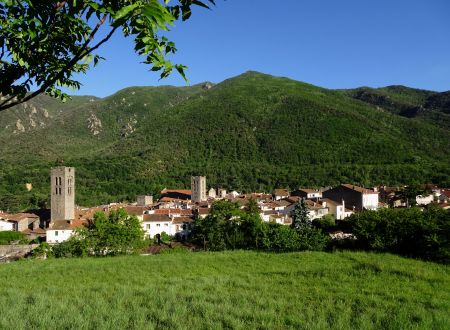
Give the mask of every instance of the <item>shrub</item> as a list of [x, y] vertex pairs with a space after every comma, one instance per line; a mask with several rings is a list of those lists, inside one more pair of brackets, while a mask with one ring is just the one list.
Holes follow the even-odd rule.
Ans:
[[274, 223], [265, 223], [264, 226], [263, 236], [261, 240], [260, 239], [262, 249], [267, 251], [282, 252], [290, 252], [299, 250], [300, 242], [299, 240], [300, 238], [296, 231], [291, 228], [290, 227]]
[[32, 251], [32, 256], [36, 258], [47, 258], [53, 256], [53, 253], [52, 248], [48, 243], [44, 242], [42, 242], [37, 248]]
[[349, 219], [353, 232], [357, 238], [357, 245], [359, 248], [396, 253], [408, 256], [450, 263], [450, 211], [432, 208], [428, 210], [424, 211], [417, 208], [410, 208], [408, 209], [384, 209], [377, 211], [367, 211], [351, 215]]
[[13, 241], [18, 241], [21, 243], [27, 243], [29, 242], [25, 239], [25, 235], [23, 233], [15, 231], [1, 231], [0, 234], [0, 245], [6, 245]]
[[66, 241], [53, 246], [52, 251], [53, 256], [57, 258], [83, 257], [88, 255], [88, 251], [89, 249], [86, 241], [78, 238], [73, 237]]
[[330, 242], [330, 239], [328, 235], [324, 233], [321, 229], [319, 229], [312, 227], [314, 228], [306, 228], [298, 231], [297, 233], [299, 237], [299, 243], [298, 250], [309, 251], [324, 251], [328, 246]]
[[[161, 242], [168, 242], [172, 241], [172, 237], [168, 234], [166, 232], [162, 232], [160, 235]], [[158, 242], [157, 237], [156, 239], [156, 234], [154, 238], [153, 236], [153, 244], [157, 244]]]
[[321, 218], [313, 220], [313, 226], [315, 226], [315, 227], [323, 230], [327, 230], [331, 228], [336, 226], [336, 221], [333, 215], [329, 214], [327, 214]]

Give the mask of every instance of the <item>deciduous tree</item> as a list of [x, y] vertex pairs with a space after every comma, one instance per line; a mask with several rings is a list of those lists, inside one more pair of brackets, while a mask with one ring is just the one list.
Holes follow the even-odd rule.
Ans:
[[175, 44], [160, 32], [167, 31], [176, 20], [186, 20], [190, 18], [193, 6], [199, 6], [208, 8], [208, 4], [214, 4], [214, 0], [81, 0], [59, 1], [7, 0], [0, 3], [0, 111], [29, 100], [42, 92], [64, 100], [69, 96], [61, 91], [61, 87], [80, 88], [80, 82], [74, 79], [74, 74], [87, 72], [92, 60], [94, 65], [103, 58], [95, 52], [119, 30], [124, 36], [134, 38], [136, 53], [145, 56], [144, 63], [149, 64], [152, 71], [161, 71], [161, 78], [167, 77], [175, 68], [185, 79], [185, 66], [181, 64], [173, 64], [167, 56], [176, 52]]

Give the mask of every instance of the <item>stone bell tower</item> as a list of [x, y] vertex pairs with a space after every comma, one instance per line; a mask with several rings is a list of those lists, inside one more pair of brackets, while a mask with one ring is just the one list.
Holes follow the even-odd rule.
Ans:
[[206, 185], [206, 177], [204, 176], [192, 176], [191, 179], [191, 186], [192, 194], [191, 199], [193, 203], [205, 201], [207, 200]]
[[69, 167], [59, 166], [51, 169], [51, 223], [60, 220], [74, 220], [75, 216], [75, 167]]

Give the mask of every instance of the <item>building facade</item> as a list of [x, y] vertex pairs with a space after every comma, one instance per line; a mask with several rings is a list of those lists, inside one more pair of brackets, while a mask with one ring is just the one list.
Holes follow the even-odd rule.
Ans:
[[375, 191], [361, 187], [349, 184], [342, 184], [342, 185], [323, 192], [323, 197], [330, 199], [337, 202], [345, 201], [345, 206], [351, 210], [355, 211], [370, 210], [375, 210], [378, 208], [379, 200], [379, 193]]
[[153, 204], [153, 196], [145, 195], [141, 195], [137, 196], [137, 205], [140, 206], [147, 206]]
[[207, 196], [206, 177], [204, 176], [192, 176], [191, 179], [191, 186], [192, 194], [191, 199], [193, 203], [197, 203], [199, 202], [206, 201], [207, 200]]
[[73, 220], [75, 217], [75, 168], [62, 166], [60, 167], [51, 168], [51, 222], [62, 220]]

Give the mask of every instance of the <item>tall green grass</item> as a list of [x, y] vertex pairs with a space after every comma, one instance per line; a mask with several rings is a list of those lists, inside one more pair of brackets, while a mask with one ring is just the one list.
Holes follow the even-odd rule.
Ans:
[[88, 259], [28, 261], [0, 265], [0, 329], [88, 329], [128, 329], [137, 328], [154, 329], [297, 329], [301, 328], [322, 329], [336, 328], [371, 329], [400, 329], [411, 328], [450, 329], [450, 267], [407, 259], [387, 254], [349, 253], [308, 253], [274, 254], [238, 251], [221, 253], [199, 253]]

